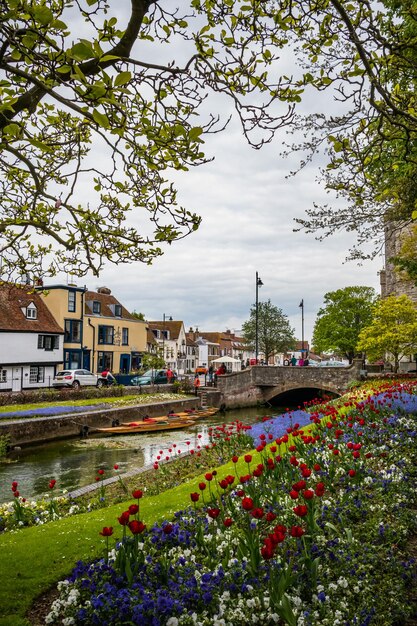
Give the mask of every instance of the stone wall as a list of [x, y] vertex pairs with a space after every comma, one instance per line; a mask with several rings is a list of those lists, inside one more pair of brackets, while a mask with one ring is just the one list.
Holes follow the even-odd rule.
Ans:
[[152, 417], [167, 415], [169, 411], [182, 411], [196, 406], [196, 398], [171, 402], [162, 402], [154, 404], [116, 408], [107, 408], [97, 411], [87, 411], [83, 413], [66, 414], [61, 416], [36, 418], [29, 418], [12, 421], [0, 421], [0, 435], [9, 435], [11, 446], [23, 446], [42, 443], [53, 440], [79, 436], [84, 427], [88, 427], [90, 433], [99, 428], [112, 426], [112, 420], [127, 421], [133, 421], [141, 419], [146, 415]]
[[255, 366], [242, 371], [227, 375], [218, 378], [217, 387], [220, 394], [220, 403], [224, 404], [226, 408], [242, 408], [267, 402], [285, 392], [296, 389], [315, 388], [321, 390], [335, 393], [341, 396], [348, 388], [350, 383], [361, 378], [362, 369], [362, 361], [359, 360], [349, 367], [311, 367]]

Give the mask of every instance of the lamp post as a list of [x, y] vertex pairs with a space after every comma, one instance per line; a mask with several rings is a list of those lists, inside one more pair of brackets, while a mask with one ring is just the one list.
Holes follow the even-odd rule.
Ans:
[[298, 306], [301, 308], [302, 314], [302, 344], [301, 357], [304, 358], [304, 303], [303, 298]]
[[165, 329], [165, 323], [167, 318], [168, 320], [168, 321], [172, 321], [172, 316], [167, 317], [165, 313], [163, 315], [163, 345], [162, 343], [163, 350], [163, 354], [162, 354], [164, 362], [165, 364], [165, 349], [164, 351], [165, 345], [165, 334], [166, 330]]
[[255, 360], [257, 365], [258, 359], [258, 290], [263, 284], [263, 283], [258, 274], [258, 272], [256, 272], [256, 294], [255, 317]]

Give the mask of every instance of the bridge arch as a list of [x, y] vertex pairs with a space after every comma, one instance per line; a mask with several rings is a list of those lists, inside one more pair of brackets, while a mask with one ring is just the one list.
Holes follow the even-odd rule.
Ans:
[[350, 367], [319, 367], [253, 366], [242, 371], [219, 377], [217, 387], [220, 394], [220, 403], [224, 404], [226, 408], [246, 407], [269, 402], [273, 399], [285, 393], [305, 389], [316, 389], [322, 392], [329, 392], [338, 396], [346, 392], [352, 382], [361, 379], [362, 367], [362, 360], [356, 360]]

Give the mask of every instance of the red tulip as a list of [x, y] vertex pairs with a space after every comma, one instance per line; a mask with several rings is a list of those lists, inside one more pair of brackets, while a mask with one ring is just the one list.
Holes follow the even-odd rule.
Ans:
[[98, 533], [104, 537], [108, 537], [112, 535], [113, 533], [113, 527], [103, 527], [102, 531], [101, 531]]
[[133, 498], [139, 499], [143, 497], [143, 491], [139, 489], [138, 490], [134, 490], [132, 493]]
[[133, 504], [129, 506], [128, 510], [130, 515], [134, 515], [138, 513], [139, 509], [139, 507], [137, 504]]
[[290, 530], [290, 533], [292, 537], [298, 538], [302, 536], [305, 532], [302, 527], [298, 526], [292, 526]]
[[224, 526], [226, 527], [230, 527], [233, 523], [233, 522], [232, 518], [229, 517], [224, 519]]
[[194, 492], [190, 494], [191, 501], [193, 502], [197, 502], [199, 500], [200, 496], [200, 494], [196, 492]]
[[307, 506], [305, 505], [299, 505], [295, 507], [294, 506], [293, 510], [296, 515], [300, 517], [304, 517], [307, 515], [308, 511]]
[[253, 501], [250, 497], [244, 497], [242, 500], [242, 505], [243, 509], [248, 511], [252, 510], [254, 506]]
[[146, 528], [146, 525], [141, 521], [135, 520], [133, 520], [128, 523], [129, 528], [134, 535], [142, 533]]
[[129, 511], [126, 511], [122, 513], [120, 517], [118, 517], [118, 520], [121, 525], [124, 526], [128, 525], [129, 521], [130, 514]]

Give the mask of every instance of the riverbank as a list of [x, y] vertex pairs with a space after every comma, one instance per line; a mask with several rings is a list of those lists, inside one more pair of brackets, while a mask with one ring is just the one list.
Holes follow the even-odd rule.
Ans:
[[10, 447], [38, 444], [60, 439], [83, 436], [100, 428], [111, 426], [113, 421], [131, 421], [143, 419], [146, 414], [150, 417], [166, 415], [171, 411], [177, 412], [187, 410], [198, 406], [195, 397], [183, 397], [179, 400], [156, 401], [146, 404], [111, 407], [111, 406], [84, 407], [65, 414], [26, 419], [5, 419], [0, 421], [0, 436], [9, 436]]

